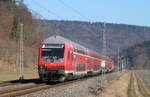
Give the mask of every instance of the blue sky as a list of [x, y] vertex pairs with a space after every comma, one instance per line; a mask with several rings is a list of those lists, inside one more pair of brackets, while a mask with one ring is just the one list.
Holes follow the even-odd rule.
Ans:
[[[25, 4], [31, 9], [38, 13], [44, 18], [50, 20], [77, 20], [81, 21], [98, 22], [118, 23], [124, 24], [141, 25], [146, 26], [150, 26], [150, 0], [24, 0]], [[64, 3], [67, 5], [65, 5], [61, 2], [60, 1], [66, 2]]]

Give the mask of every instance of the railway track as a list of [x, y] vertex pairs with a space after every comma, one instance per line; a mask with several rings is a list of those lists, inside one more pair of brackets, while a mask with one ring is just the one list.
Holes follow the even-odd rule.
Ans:
[[49, 86], [48, 85], [42, 84], [36, 85], [38, 84], [33, 84], [35, 85], [30, 85], [18, 87], [9, 89], [6, 89], [0, 90], [0, 97], [12, 97], [22, 95], [28, 93], [34, 92], [44, 88], [45, 86], [45, 88]]
[[8, 82], [2, 82], [1, 84], [0, 82], [0, 87], [2, 87], [12, 85], [12, 83]]
[[0, 83], [0, 87], [3, 87], [8, 86], [21, 84], [32, 83], [39, 83], [40, 82], [39, 79], [27, 79], [23, 80], [14, 80], [2, 82]]
[[[62, 83], [51, 83], [53, 84], [48, 83], [44, 83], [30, 84], [31, 85], [27, 84], [29, 85], [24, 84], [24, 86], [20, 86], [13, 88], [8, 88], [4, 89], [6, 88], [0, 90], [0, 97], [12, 97], [19, 96], [31, 93], [38, 91], [45, 90], [46, 89], [58, 87], [62, 86], [66, 86], [71, 84], [83, 81], [93, 78], [100, 77], [99, 74], [98, 76], [90, 77], [88, 77], [80, 79], [69, 81]], [[118, 77], [121, 76], [120, 74]]]
[[[62, 83], [52, 84], [45, 84], [47, 83], [43, 84], [36, 84], [32, 85], [24, 86], [17, 87], [12, 89], [13, 88], [9, 89], [6, 89], [0, 90], [0, 97], [12, 97], [19, 96], [27, 94], [38, 91], [50, 88], [55, 88], [56, 87], [70, 85], [70, 84], [78, 82], [88, 80], [86, 79], [91, 79], [89, 78], [82, 78], [84, 79], [80, 79], [66, 82]], [[96, 75], [95, 77], [97, 77]]]

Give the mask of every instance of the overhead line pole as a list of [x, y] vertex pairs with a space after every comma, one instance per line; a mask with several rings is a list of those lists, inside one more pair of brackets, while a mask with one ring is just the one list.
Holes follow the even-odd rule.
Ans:
[[117, 61], [118, 65], [117, 68], [118, 66], [118, 70], [119, 72], [121, 67], [120, 64], [120, 48], [118, 48], [118, 52], [117, 50], [118, 54], [118, 56]]
[[[102, 46], [103, 44], [102, 49], [102, 53], [104, 57], [104, 58], [101, 63], [102, 71], [101, 85], [102, 88], [103, 86], [104, 81], [105, 83], [105, 76], [106, 62], [106, 57], [107, 59], [106, 54], [106, 23], [104, 22], [102, 26], [103, 27], [102, 30]], [[102, 95], [101, 95], [102, 97], [104, 96]], [[104, 71], [103, 69], [104, 67]]]
[[106, 51], [106, 23], [104, 21], [103, 25], [103, 29], [102, 33], [103, 37], [103, 48], [102, 52], [105, 57], [107, 56]]
[[24, 26], [21, 22], [20, 27], [20, 46], [19, 44], [20, 48], [20, 58], [19, 56], [20, 63], [19, 61], [20, 67], [20, 78], [19, 76], [20, 80], [24, 79], [24, 63], [23, 65], [24, 57], [24, 48], [23, 35], [23, 26]]
[[[24, 79], [24, 63], [23, 65], [24, 57], [24, 45], [23, 32], [23, 26], [24, 26], [22, 22], [21, 21], [21, 17], [20, 19], [21, 15], [19, 12], [19, 18], [18, 16], [19, 20], [18, 18], [20, 24], [18, 25], [20, 29], [19, 28], [20, 32], [19, 30], [20, 33], [19, 38], [20, 42], [19, 40], [19, 79], [22, 80]], [[12, 0], [12, 2], [14, 2], [18, 4], [23, 4], [23, 0]], [[13, 9], [13, 11], [14, 11], [14, 10]]]

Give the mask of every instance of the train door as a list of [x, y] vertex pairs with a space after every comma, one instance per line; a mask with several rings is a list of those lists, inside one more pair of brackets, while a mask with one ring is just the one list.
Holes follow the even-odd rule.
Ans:
[[73, 62], [74, 72], [76, 72], [76, 55], [73, 54]]
[[104, 71], [105, 73], [106, 69], [106, 61], [104, 60], [103, 59], [101, 63], [102, 73]]

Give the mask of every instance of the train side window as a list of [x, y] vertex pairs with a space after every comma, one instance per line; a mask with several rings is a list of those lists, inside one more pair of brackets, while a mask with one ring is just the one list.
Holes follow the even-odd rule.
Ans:
[[85, 63], [87, 66], [88, 60], [88, 58], [85, 58]]

